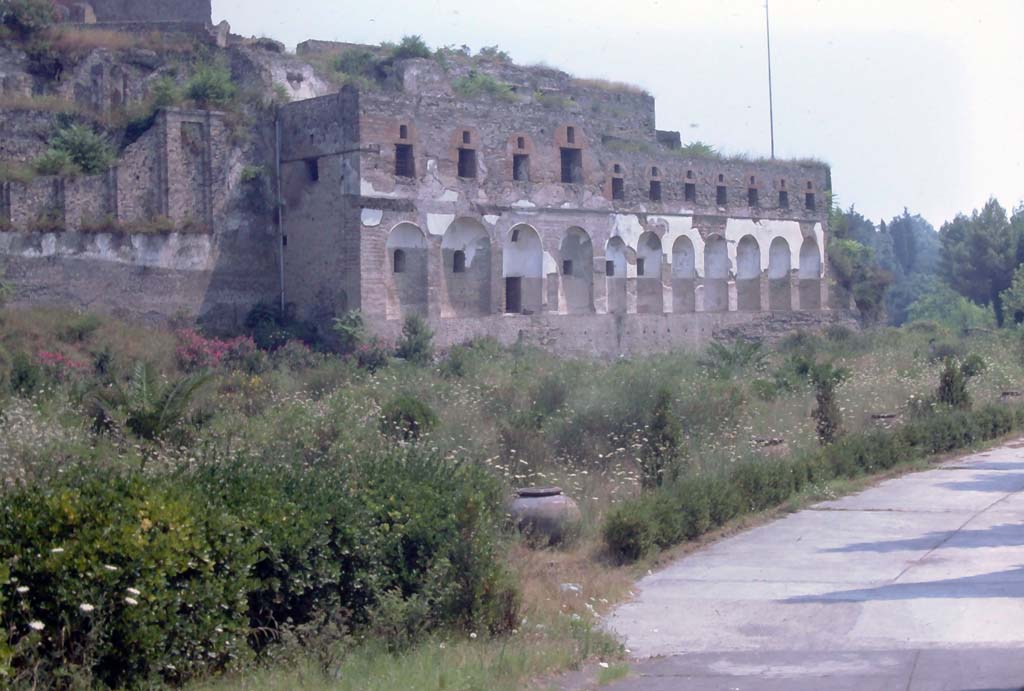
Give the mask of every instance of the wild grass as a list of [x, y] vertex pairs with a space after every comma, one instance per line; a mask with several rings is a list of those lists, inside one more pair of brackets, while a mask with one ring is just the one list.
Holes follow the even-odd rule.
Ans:
[[[185, 375], [177, 337], [169, 330], [136, 328], [105, 316], [95, 320], [57, 309], [0, 312], [0, 414], [5, 432], [0, 443], [0, 470], [8, 481], [35, 481], [56, 470], [90, 464], [163, 472], [242, 457], [258, 464], [295, 466], [313, 474], [326, 456], [341, 464], [354, 462], [369, 449], [410, 444], [441, 458], [485, 468], [507, 493], [520, 486], [557, 484], [580, 504], [584, 522], [578, 540], [558, 548], [534, 551], [507, 533], [498, 557], [513, 575], [521, 597], [516, 632], [494, 638], [481, 631], [447, 628], [397, 652], [370, 634], [344, 637], [323, 648], [294, 647], [221, 680], [200, 683], [200, 689], [523, 688], [531, 679], [598, 660], [608, 663], [599, 678], [608, 681], [626, 673], [619, 645], [593, 630], [597, 615], [628, 596], [633, 579], [654, 557], [631, 567], [614, 566], [604, 548], [602, 529], [610, 512], [644, 492], [646, 455], [650, 454], [655, 402], [663, 399], [679, 429], [678, 444], [667, 467], [674, 477], [728, 472], [772, 462], [778, 450], [757, 443], [761, 437], [784, 439], [784, 453], [795, 458], [814, 453], [819, 446], [813, 418], [814, 390], [799, 366], [802, 358], [850, 369], [851, 374], [835, 391], [845, 431], [855, 435], [885, 425], [902, 425], [937, 389], [945, 351], [979, 355], [986, 367], [966, 385], [975, 405], [999, 404], [1004, 390], [1020, 389], [1024, 374], [1020, 334], [1009, 330], [964, 335], [931, 328], [880, 329], [861, 333], [834, 329], [823, 335], [798, 334], [771, 348], [728, 343], [701, 353], [675, 352], [614, 362], [566, 360], [529, 348], [502, 348], [487, 339], [455, 347], [422, 364], [394, 360], [373, 373], [335, 355], [310, 353], [299, 345], [216, 369], [207, 387], [196, 397], [194, 414], [173, 442], [97, 433], [86, 409], [88, 386], [100, 368], [127, 383], [135, 360], [151, 361], [155, 374], [171, 382]], [[85, 368], [42, 380], [30, 396], [15, 392], [14, 379], [25, 375], [18, 354], [31, 360], [44, 350]], [[390, 403], [408, 398], [437, 422], [415, 440], [383, 430], [380, 420]], [[779, 500], [790, 506], [845, 491], [863, 480], [840, 477], [804, 486]]]

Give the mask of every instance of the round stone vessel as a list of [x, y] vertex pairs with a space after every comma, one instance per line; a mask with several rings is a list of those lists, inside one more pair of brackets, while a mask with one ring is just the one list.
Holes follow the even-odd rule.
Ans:
[[540, 488], [524, 488], [517, 490], [509, 505], [509, 513], [518, 530], [535, 542], [552, 545], [560, 543], [570, 538], [577, 532], [581, 519], [581, 512], [576, 502], [564, 494], [560, 487], [542, 487]]

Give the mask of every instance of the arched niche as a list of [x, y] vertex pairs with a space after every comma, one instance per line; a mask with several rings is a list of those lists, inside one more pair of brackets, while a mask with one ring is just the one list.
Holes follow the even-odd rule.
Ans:
[[705, 241], [704, 256], [705, 269], [704, 290], [704, 310], [708, 312], [724, 312], [729, 310], [729, 296], [728, 285], [730, 274], [730, 262], [725, 239], [719, 235], [712, 235]]
[[456, 219], [448, 228], [442, 240], [443, 273], [448, 304], [447, 311], [450, 316], [477, 316], [489, 314], [491, 302], [491, 258], [489, 234], [481, 223], [472, 219]]
[[388, 293], [387, 318], [399, 318], [410, 313], [426, 314], [428, 299], [428, 251], [425, 235], [419, 227], [411, 223], [400, 223], [393, 228], [388, 235], [386, 244], [387, 254], [387, 269], [384, 273], [388, 280]]
[[804, 237], [800, 252], [800, 263], [798, 273], [799, 277], [800, 309], [805, 310], [812, 310], [821, 309], [821, 271], [822, 265], [820, 252], [816, 241], [813, 236]]
[[593, 243], [588, 233], [582, 228], [574, 227], [568, 229], [563, 236], [560, 247], [561, 266], [559, 266], [565, 310], [569, 313], [589, 313], [594, 311], [593, 302]]
[[687, 236], [679, 236], [672, 246], [672, 280], [673, 312], [680, 313], [693, 313], [696, 307], [695, 298], [696, 279], [695, 250], [692, 241]]
[[502, 258], [505, 287], [505, 312], [510, 313], [535, 313], [541, 310], [543, 303], [543, 250], [539, 234], [534, 228], [526, 224], [518, 224], [508, 231], [505, 239]]
[[614, 314], [623, 314], [627, 312], [627, 248], [621, 237], [616, 236], [611, 238], [607, 243], [605, 251], [608, 312]]
[[778, 311], [787, 311], [792, 309], [791, 279], [792, 261], [791, 249], [786, 239], [781, 237], [775, 237], [771, 243], [769, 249], [769, 263], [768, 272], [770, 309]]
[[761, 307], [761, 292], [760, 288], [761, 268], [761, 254], [759, 244], [753, 236], [747, 235], [740, 240], [737, 246], [737, 308], [742, 311], [759, 311]]
[[661, 239], [654, 233], [649, 231], [643, 233], [638, 240], [636, 253], [637, 267], [637, 313], [660, 314], [664, 312], [664, 293], [662, 279], [662, 270], [663, 256]]

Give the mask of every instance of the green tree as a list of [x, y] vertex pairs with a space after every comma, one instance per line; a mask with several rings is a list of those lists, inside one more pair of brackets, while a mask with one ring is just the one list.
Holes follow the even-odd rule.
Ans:
[[941, 323], [961, 333], [973, 328], [990, 328], [995, 326], [995, 317], [991, 307], [983, 307], [972, 302], [953, 290], [936, 277], [929, 277], [924, 284], [922, 293], [907, 309], [907, 321], [931, 321]]
[[884, 313], [886, 292], [893, 281], [891, 274], [880, 267], [875, 261], [874, 250], [854, 240], [836, 239], [829, 244], [829, 259], [833, 276], [840, 287], [852, 295], [863, 320], [867, 323], [876, 323]]
[[1002, 326], [1005, 318], [1002, 295], [1011, 285], [1014, 272], [1021, 259], [1021, 239], [1024, 228], [1024, 210], [1018, 209], [1011, 220], [996, 199], [990, 199], [980, 211], [976, 210], [969, 216], [960, 213], [951, 221], [944, 224], [941, 230], [941, 269], [943, 275], [954, 290], [979, 304], [992, 306], [998, 325]]
[[815, 419], [817, 435], [820, 443], [826, 445], [833, 443], [842, 433], [842, 415], [836, 396], [837, 387], [850, 376], [849, 370], [836, 366], [831, 363], [816, 363], [809, 369], [809, 377], [815, 389], [816, 406], [812, 413]]
[[940, 381], [937, 393], [938, 401], [953, 408], [970, 409], [971, 402], [967, 387], [967, 375], [963, 367], [952, 358], [946, 358], [943, 371], [940, 375]]
[[423, 365], [430, 364], [433, 360], [434, 352], [432, 340], [433, 333], [423, 319], [417, 315], [409, 315], [403, 325], [403, 335], [397, 344], [396, 355], [413, 363]]
[[348, 355], [354, 352], [366, 339], [366, 331], [364, 322], [360, 311], [352, 310], [339, 317], [335, 318], [332, 328], [338, 340], [338, 347], [341, 354]]
[[152, 363], [139, 362], [135, 366], [132, 376], [126, 385], [115, 384], [95, 395], [93, 402], [97, 423], [101, 426], [116, 426], [129, 430], [141, 438], [152, 440], [157, 439], [183, 421], [189, 412], [192, 401], [198, 391], [210, 378], [208, 374], [197, 374], [169, 382], [162, 381]]
[[642, 481], [645, 487], [661, 486], [666, 480], [665, 473], [678, 458], [682, 439], [682, 431], [673, 410], [672, 395], [668, 388], [662, 386], [657, 392], [647, 428], [647, 435], [641, 451], [641, 460]]
[[1015, 323], [1021, 323], [1024, 319], [1024, 265], [1020, 265], [1014, 271], [1010, 287], [1005, 290], [1001, 293], [1001, 299], [1003, 303], [1003, 308], [1005, 313], [1012, 316]]

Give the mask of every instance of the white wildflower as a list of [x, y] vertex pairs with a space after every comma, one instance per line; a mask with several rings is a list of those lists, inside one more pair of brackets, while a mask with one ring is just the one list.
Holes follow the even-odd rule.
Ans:
[[23, 595], [29, 592], [29, 587], [25, 586], [20, 586], [16, 588], [16, 592]]
[[36, 631], [42, 631], [45, 627], [42, 621], [34, 620], [29, 623], [30, 628]]
[[51, 553], [56, 554], [60, 554], [64, 552], [64, 548], [58, 548], [60, 547], [51, 549]]
[[134, 606], [138, 605], [138, 601], [135, 599], [131, 597], [125, 597], [124, 600], [128, 605]]
[[470, 639], [474, 640], [477, 638], [477, 634], [474, 632], [472, 633], [470, 633]]
[[108, 571], [111, 572], [115, 572], [119, 570], [118, 567], [111, 565], [104, 565], [103, 568]]
[[82, 612], [87, 614], [92, 613], [96, 608], [91, 604], [86, 603], [82, 603], [79, 608]]
[[141, 591], [137, 589], [130, 587], [125, 590], [132, 596], [137, 596], [141, 595]]
[[445, 642], [441, 642], [439, 647], [442, 650], [446, 649], [446, 644]]

